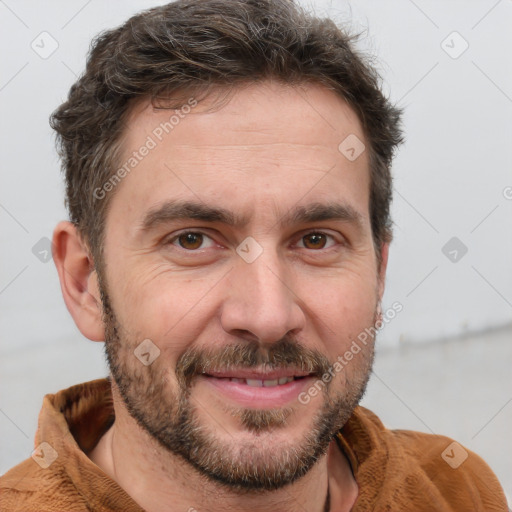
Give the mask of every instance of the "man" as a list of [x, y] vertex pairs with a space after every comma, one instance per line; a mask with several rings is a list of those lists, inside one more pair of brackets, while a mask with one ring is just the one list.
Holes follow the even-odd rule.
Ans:
[[[112, 378], [81, 384], [44, 398], [33, 456], [1, 477], [1, 511], [221, 511], [403, 511], [507, 510], [502, 488], [483, 460], [446, 437], [386, 429], [372, 412], [358, 406], [370, 375], [390, 242], [391, 158], [400, 141], [399, 112], [382, 95], [375, 72], [353, 51], [350, 39], [330, 21], [313, 18], [288, 1], [184, 0], [142, 13], [95, 39], [85, 71], [51, 119], [60, 141], [71, 221], [59, 223], [54, 234], [54, 254], [65, 302], [80, 331], [91, 340], [104, 341]], [[452, 445], [453, 457], [468, 456], [456, 467], [447, 463], [441, 454]]]

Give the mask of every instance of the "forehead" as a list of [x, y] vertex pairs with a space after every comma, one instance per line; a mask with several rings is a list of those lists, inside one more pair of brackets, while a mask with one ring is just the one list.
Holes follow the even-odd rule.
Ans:
[[214, 99], [206, 98], [194, 105], [195, 100], [192, 96], [181, 101], [187, 107], [172, 109], [155, 108], [149, 100], [141, 101], [133, 107], [126, 124], [119, 167], [124, 166], [126, 171], [116, 188], [111, 207], [134, 217], [170, 199], [203, 201], [209, 204], [221, 201], [227, 209], [244, 210], [243, 215], [272, 211], [277, 216], [298, 203], [347, 201], [363, 215], [367, 217], [369, 189], [368, 151], [363, 151], [357, 159], [349, 159], [344, 152], [344, 141], [358, 141], [357, 152], [363, 147], [365, 138], [359, 119], [351, 107], [337, 94], [320, 85], [311, 84], [295, 87], [265, 81], [235, 90], [225, 102], [217, 104]]
[[[306, 83], [294, 85], [268, 80], [242, 85], [229, 89], [220, 86], [212, 90], [208, 96], [196, 98], [193, 92], [179, 91], [177, 97], [152, 103], [148, 98], [136, 102], [130, 109], [124, 138], [127, 145], [139, 136], [141, 129], [149, 133], [157, 128], [159, 124], [169, 121], [173, 114], [178, 115], [178, 119], [172, 120], [173, 127], [165, 136], [177, 131], [182, 142], [198, 143], [198, 133], [193, 129], [204, 127], [210, 128], [213, 123], [222, 123], [224, 129], [236, 131], [239, 138], [251, 145], [255, 134], [260, 135], [264, 133], [273, 138], [269, 141], [274, 143], [276, 135], [281, 142], [289, 141], [293, 142], [301, 138], [308, 143], [315, 134], [311, 132], [311, 126], [321, 125], [324, 130], [332, 133], [334, 142], [347, 131], [364, 136], [358, 117], [354, 111], [340, 95], [318, 83]], [[213, 130], [208, 135], [208, 140], [215, 145], [223, 145], [226, 141], [226, 130]], [[193, 103], [196, 105], [189, 109], [184, 107]], [[283, 128], [295, 127], [292, 131]]]

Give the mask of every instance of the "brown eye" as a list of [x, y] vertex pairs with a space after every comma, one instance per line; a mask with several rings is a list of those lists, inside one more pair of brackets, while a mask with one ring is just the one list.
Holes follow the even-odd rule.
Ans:
[[312, 233], [305, 235], [302, 239], [305, 248], [312, 249], [322, 249], [326, 246], [327, 242], [327, 235], [320, 233]]
[[180, 246], [185, 249], [190, 250], [194, 250], [200, 248], [203, 243], [203, 235], [199, 233], [188, 232], [190, 233], [185, 233], [179, 236], [177, 240]]

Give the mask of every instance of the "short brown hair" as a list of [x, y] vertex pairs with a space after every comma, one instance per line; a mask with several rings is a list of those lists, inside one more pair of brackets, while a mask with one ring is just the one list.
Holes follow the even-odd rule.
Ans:
[[315, 18], [290, 0], [180, 0], [139, 13], [117, 28], [101, 33], [92, 43], [85, 72], [71, 88], [67, 100], [52, 114], [50, 123], [57, 133], [57, 142], [66, 179], [66, 201], [71, 220], [87, 243], [97, 264], [101, 263], [105, 218], [111, 194], [100, 201], [93, 192], [108, 181], [118, 166], [124, 123], [134, 99], [171, 97], [177, 91], [208, 91], [212, 86], [231, 89], [239, 85], [271, 78], [290, 85], [312, 82], [319, 83], [336, 92], [355, 110], [362, 124], [369, 147], [370, 167], [370, 215], [373, 239], [378, 255], [382, 243], [391, 240], [390, 204], [392, 196], [391, 162], [394, 150], [401, 141], [400, 112], [382, 95], [378, 73], [353, 49], [353, 38], [340, 29], [332, 20]]

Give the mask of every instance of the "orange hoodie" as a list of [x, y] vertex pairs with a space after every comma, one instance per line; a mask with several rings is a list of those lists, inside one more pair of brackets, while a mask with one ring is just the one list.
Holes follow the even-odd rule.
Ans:
[[[480, 457], [446, 437], [402, 430], [388, 430], [372, 412], [362, 407], [358, 407], [338, 435], [339, 444], [350, 462], [359, 488], [359, 495], [351, 512], [433, 512], [508, 512], [505, 496], [496, 477]], [[0, 512], [49, 512], [145, 512], [129, 495], [86, 456], [115, 420], [110, 384], [106, 378], [74, 386], [44, 398], [32, 457], [13, 468], [0, 478]], [[336, 504], [332, 502], [331, 510], [335, 512]]]

